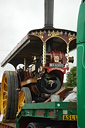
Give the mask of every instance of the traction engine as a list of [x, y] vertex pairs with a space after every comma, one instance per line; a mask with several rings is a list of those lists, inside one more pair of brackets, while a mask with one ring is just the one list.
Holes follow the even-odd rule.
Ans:
[[[33, 63], [28, 66], [27, 71], [24, 71], [24, 70], [20, 68], [18, 71], [18, 75], [20, 83], [21, 83], [20, 86], [25, 86], [29, 87], [30, 90], [32, 95], [32, 100], [36, 102], [42, 102], [46, 100], [50, 95], [55, 93], [62, 87], [63, 83], [63, 79], [64, 75], [69, 68], [67, 67], [65, 67], [67, 60], [67, 59], [64, 52], [56, 51], [52, 51], [48, 53], [46, 53], [45, 57], [46, 59], [45, 66], [43, 66], [43, 56], [39, 56], [41, 57], [39, 58], [36, 56], [34, 56], [32, 61]], [[69, 61], [73, 63], [74, 58], [73, 57], [69, 57]], [[27, 85], [23, 85], [24, 82], [29, 80], [28, 84]]]
[[[69, 51], [73, 50], [76, 46], [76, 32], [62, 29], [57, 29], [53, 27], [53, 10], [54, 0], [45, 0], [45, 27], [41, 29], [31, 30], [17, 45], [2, 62], [1, 65], [2, 67], [6, 65], [8, 63], [12, 64], [15, 68], [15, 71], [5, 71], [2, 78], [1, 91], [1, 113], [3, 114], [3, 118], [8, 120], [13, 119], [13, 121], [16, 117], [16, 114], [19, 113], [24, 105], [25, 104], [37, 102], [45, 102], [51, 95], [55, 93], [62, 87], [63, 83], [64, 75], [69, 68], [69, 62], [73, 62], [74, 58], [73, 57], [69, 57]], [[16, 70], [17, 65], [18, 65], [23, 63], [24, 67], [22, 68], [18, 68], [20, 69]]]

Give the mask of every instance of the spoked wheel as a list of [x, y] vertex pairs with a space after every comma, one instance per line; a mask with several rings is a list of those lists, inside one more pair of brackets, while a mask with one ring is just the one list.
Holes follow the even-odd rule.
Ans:
[[30, 90], [28, 87], [23, 87], [20, 92], [19, 94], [18, 107], [18, 113], [19, 113], [24, 105], [25, 104], [32, 103], [32, 98]]
[[16, 90], [18, 87], [18, 80], [17, 73], [13, 71], [5, 71], [3, 75], [1, 87], [1, 113], [3, 114], [3, 118], [6, 119], [15, 119], [17, 111], [18, 105], [18, 97], [17, 90]]
[[29, 123], [26, 128], [45, 128], [46, 126], [46, 124], [42, 123]]

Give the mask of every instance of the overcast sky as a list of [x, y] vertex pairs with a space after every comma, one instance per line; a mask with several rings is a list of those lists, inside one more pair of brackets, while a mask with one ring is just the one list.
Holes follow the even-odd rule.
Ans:
[[[0, 63], [7, 55], [16, 45], [30, 30], [35, 29], [41, 28], [44, 27], [44, 0], [0, 0]], [[77, 20], [79, 8], [81, 1], [82, 0], [54, 0], [54, 26], [55, 28], [66, 29], [76, 31], [77, 29]], [[4, 70], [13, 70], [13, 67], [8, 65], [7, 65], [3, 68], [0, 67], [0, 79], [1, 81], [1, 77]], [[76, 58], [74, 64], [75, 66], [76, 64]], [[73, 52], [72, 52], [73, 55], [77, 53]], [[71, 68], [74, 65], [70, 65]]]

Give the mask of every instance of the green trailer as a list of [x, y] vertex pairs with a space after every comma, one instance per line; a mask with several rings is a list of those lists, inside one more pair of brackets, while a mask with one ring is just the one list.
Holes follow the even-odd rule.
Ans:
[[69, 127], [69, 128], [73, 127], [76, 128], [77, 124], [76, 126], [77, 120], [77, 105], [76, 103], [68, 102], [49, 102], [47, 103], [39, 103], [25, 104], [20, 113], [17, 115], [16, 120], [16, 128], [45, 128], [49, 126], [51, 128], [51, 127], [56, 128], [65, 128]]

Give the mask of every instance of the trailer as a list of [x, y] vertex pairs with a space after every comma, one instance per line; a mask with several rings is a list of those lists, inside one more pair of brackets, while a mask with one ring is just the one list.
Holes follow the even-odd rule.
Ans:
[[[1, 66], [4, 66], [8, 62], [12, 64], [16, 67], [18, 63], [23, 63], [24, 65], [24, 70], [20, 69], [16, 72], [9, 71], [5, 71], [3, 75], [1, 87], [1, 112], [3, 115], [3, 121], [10, 121], [16, 120], [16, 128], [85, 128], [85, 115], [84, 117], [85, 109], [85, 99], [84, 101], [85, 93], [85, 85], [84, 87], [85, 81], [84, 77], [85, 71], [85, 61], [84, 57], [85, 53], [85, 28], [84, 30], [85, 22], [84, 14], [85, 6], [85, 0], [82, 0], [79, 13], [77, 31], [77, 37], [76, 36], [76, 32], [67, 30], [59, 29], [55, 29], [53, 26], [53, 0], [50, 1], [48, 0], [45, 1], [46, 8], [46, 12], [45, 27], [42, 29], [38, 29], [30, 31], [5, 59], [1, 64]], [[69, 62], [73, 62], [73, 57], [69, 57], [69, 51], [73, 50], [76, 46], [76, 41], [77, 43], [77, 91], [78, 89], [77, 96], [77, 103], [73, 102], [64, 102], [60, 100], [61, 101], [51, 102], [46, 102], [51, 96], [59, 91], [63, 84], [63, 78], [66, 71], [67, 70], [69, 70]], [[10, 128], [9, 124], [0, 122], [1, 128], [5, 127]], [[67, 53], [67, 57], [66, 58], [65, 53]], [[54, 49], [56, 48], [57, 50]]]
[[22, 127], [31, 128], [48, 128], [46, 127], [55, 128], [65, 128], [63, 127], [68, 128], [69, 126], [69, 128], [73, 127], [76, 128], [77, 115], [77, 111], [76, 107], [77, 107], [76, 103], [68, 102], [70, 103], [62, 102], [50, 102], [46, 103], [42, 103], [32, 104], [28, 104], [24, 105], [24, 106], [21, 111], [18, 115], [16, 119], [16, 127], [19, 128], [24, 128]]
[[25, 104], [21, 111], [20, 112], [17, 116], [16, 119], [16, 123], [10, 123], [14, 121], [11, 120], [11, 121], [0, 122], [0, 124], [1, 128], [30, 128], [49, 128], [47, 127], [53, 128], [57, 128], [55, 127], [62, 128], [69, 128], [67, 127], [72, 128], [72, 127], [76, 128], [77, 124], [76, 125], [77, 121], [77, 105], [76, 103], [68, 102], [50, 102], [46, 103], [39, 103], [29, 104]]

